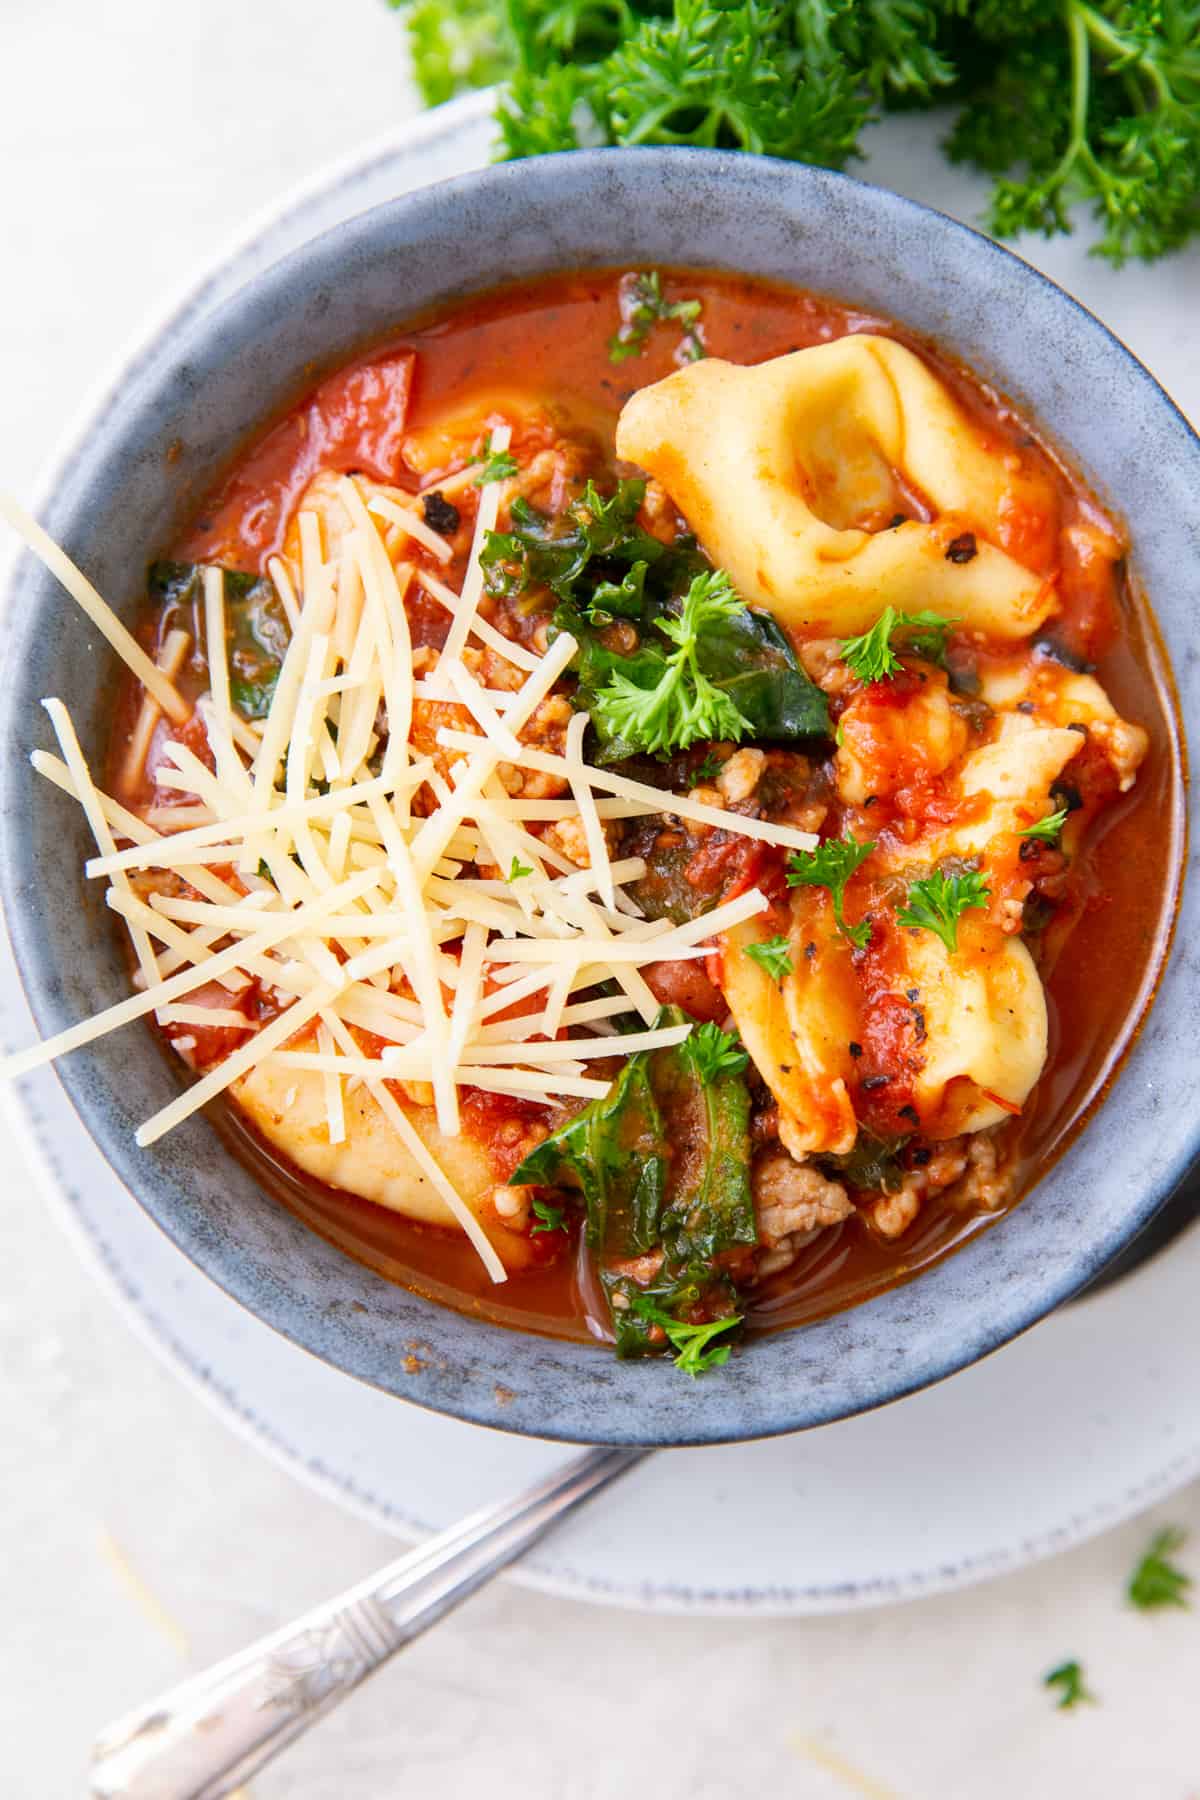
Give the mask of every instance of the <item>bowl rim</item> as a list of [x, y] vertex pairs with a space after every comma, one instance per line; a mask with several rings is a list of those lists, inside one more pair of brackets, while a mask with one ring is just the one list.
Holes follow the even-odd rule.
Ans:
[[[698, 1408], [692, 1429], [665, 1437], [653, 1431], [652, 1389], [646, 1388], [640, 1402], [644, 1423], [607, 1419], [589, 1409], [588, 1400], [551, 1426], [483, 1390], [430, 1393], [431, 1385], [381, 1379], [370, 1368], [351, 1366], [283, 1300], [273, 1305], [250, 1293], [237, 1278], [236, 1260], [206, 1254], [140, 1193], [145, 1154], [116, 1143], [68, 1060], [55, 1070], [89, 1133], [139, 1203], [184, 1253], [239, 1302], [311, 1352], [390, 1392], [460, 1418], [530, 1435], [551, 1435], [568, 1441], [667, 1444], [723, 1442], [790, 1431], [854, 1415], [945, 1378], [1014, 1338], [1091, 1281], [1100, 1268], [1147, 1224], [1200, 1152], [1200, 1118], [1170, 1167], [1150, 1182], [1117, 1227], [1081, 1252], [1055, 1281], [1019, 1306], [1001, 1307], [986, 1327], [981, 1320], [970, 1337], [883, 1374], [872, 1389], [849, 1404], [786, 1405], [744, 1430], [727, 1416], [706, 1419]], [[715, 179], [736, 176], [850, 192], [860, 205], [935, 221], [934, 229], [971, 245], [973, 254], [1005, 261], [1103, 343], [1106, 354], [1124, 363], [1153, 406], [1163, 411], [1200, 474], [1200, 437], [1139, 359], [1084, 305], [1012, 251], [941, 211], [843, 174], [729, 152], [641, 147], [574, 152], [480, 170], [429, 185], [355, 215], [307, 241], [211, 306], [207, 298], [226, 263], [210, 264], [206, 276], [142, 339], [87, 410], [43, 484], [43, 495], [61, 489], [87, 465], [92, 429], [124, 391], [211, 333], [251, 295], [361, 233], [416, 210], [432, 196], [451, 207], [484, 185], [553, 182], [565, 164], [582, 179], [635, 156], [643, 166], [701, 163]], [[32, 973], [40, 953], [36, 929], [13, 886], [11, 858], [0, 860], [0, 893], [23, 983], [41, 1029], [45, 1026]], [[1162, 952], [1158, 986], [1142, 1012], [1139, 1031], [1175, 964], [1169, 942]], [[12, 742], [13, 710], [6, 691], [0, 695], [0, 743]], [[9, 577], [5, 599], [11, 610], [27, 558], [18, 558]], [[1180, 849], [1173, 926], [1179, 917], [1187, 852]], [[918, 1278], [924, 1288], [938, 1269], [968, 1256], [969, 1243]], [[463, 1328], [513, 1338], [512, 1331], [463, 1318]], [[535, 1339], [567, 1351], [596, 1355], [590, 1346]], [[11, 759], [0, 770], [0, 799], [12, 785]], [[833, 1317], [850, 1322], [874, 1300]], [[255, 238], [242, 234], [233, 257], [251, 247]], [[1187, 770], [1181, 716], [1180, 757]], [[12, 825], [4, 804], [6, 838]]]

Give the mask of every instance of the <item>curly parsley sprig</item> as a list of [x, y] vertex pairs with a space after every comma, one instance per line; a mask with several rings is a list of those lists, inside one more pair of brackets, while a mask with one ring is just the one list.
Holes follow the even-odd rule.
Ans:
[[928, 878], [912, 882], [909, 888], [907, 903], [897, 911], [898, 922], [904, 926], [929, 930], [939, 937], [949, 954], [955, 954], [958, 946], [958, 922], [966, 911], [986, 907], [990, 897], [990, 891], [979, 872], [948, 875], [939, 870]]
[[840, 641], [840, 654], [856, 677], [866, 684], [891, 679], [903, 666], [893, 646], [893, 639], [901, 639], [900, 649], [940, 665], [944, 664], [947, 638], [956, 621], [929, 610], [909, 614], [887, 606], [870, 630], [859, 636]]
[[868, 919], [849, 925], [844, 916], [845, 888], [850, 878], [875, 849], [875, 841], [860, 843], [850, 838], [828, 839], [814, 850], [794, 852], [788, 859], [786, 880], [789, 886], [822, 886], [830, 891], [837, 930], [856, 949], [865, 949], [871, 940], [871, 927]]
[[1020, 837], [1056, 846], [1069, 815], [1069, 809], [1064, 807], [1052, 812], [1021, 832]]
[[883, 110], [957, 103], [958, 115], [945, 148], [952, 160], [971, 163], [994, 179], [987, 223], [996, 234], [1069, 232], [1077, 208], [1089, 207], [1100, 229], [1096, 251], [1118, 265], [1133, 256], [1149, 261], [1181, 246], [1200, 230], [1200, 4], [1195, 0], [804, 0], [802, 5], [773, 5], [764, 0], [388, 0], [406, 14], [417, 85], [431, 105], [465, 89], [507, 80], [496, 110], [503, 154], [513, 159], [587, 145], [693, 144], [765, 153], [839, 169], [860, 154], [862, 130]]
[[744, 952], [748, 958], [757, 964], [774, 980], [778, 981], [793, 971], [788, 939], [780, 933], [768, 939], [744, 946]]
[[690, 1324], [671, 1317], [646, 1296], [634, 1293], [631, 1297], [631, 1305], [635, 1311], [649, 1322], [660, 1326], [672, 1347], [680, 1353], [674, 1359], [676, 1367], [694, 1377], [724, 1364], [730, 1356], [731, 1346], [727, 1343], [708, 1349], [714, 1339], [740, 1325], [742, 1321], [741, 1315], [733, 1314], [701, 1324]]
[[480, 487], [512, 477], [518, 473], [518, 463], [507, 450], [493, 450], [490, 432], [483, 440], [479, 453], [481, 466], [474, 480], [474, 486]]
[[680, 1046], [680, 1056], [684, 1063], [704, 1086], [709, 1086], [721, 1076], [740, 1073], [748, 1066], [749, 1058], [736, 1037], [723, 1031], [714, 1023], [708, 1022], [694, 1028]]
[[696, 577], [690, 584], [678, 614], [659, 617], [654, 623], [677, 647], [663, 662], [654, 686], [642, 686], [617, 669], [595, 695], [595, 707], [608, 731], [631, 746], [652, 754], [689, 746], [697, 741], [740, 740], [750, 726], [732, 698], [703, 673], [696, 658], [700, 638], [708, 625], [746, 610], [724, 571], [711, 571]]

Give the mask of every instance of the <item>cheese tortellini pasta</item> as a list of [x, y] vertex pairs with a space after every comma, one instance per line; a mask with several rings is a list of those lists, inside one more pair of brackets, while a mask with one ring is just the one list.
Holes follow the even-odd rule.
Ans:
[[[870, 627], [886, 603], [900, 610], [934, 609], [999, 638], [1017, 639], [1036, 629], [1055, 608], [1053, 586], [1001, 547], [1015, 514], [1029, 504], [1031, 477], [984, 435], [916, 354], [888, 338], [860, 333], [747, 368], [713, 358], [697, 361], [631, 397], [621, 414], [617, 452], [659, 479], [713, 560], [729, 572], [743, 597], [771, 609], [788, 624], [852, 634]], [[905, 490], [919, 496], [934, 518], [891, 524], [907, 510]], [[978, 534], [970, 555], [947, 554], [966, 529]]]

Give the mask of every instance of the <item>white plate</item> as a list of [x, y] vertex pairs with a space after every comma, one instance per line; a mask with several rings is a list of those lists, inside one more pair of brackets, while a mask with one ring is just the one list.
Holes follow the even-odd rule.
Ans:
[[[1200, 1349], [1200, 1231], [1112, 1291], [1080, 1304], [953, 1380], [881, 1412], [785, 1440], [659, 1455], [559, 1532], [515, 1572], [515, 1579], [575, 1597], [660, 1609], [793, 1613], [842, 1611], [968, 1583], [1059, 1550], [1143, 1508], [1200, 1472], [1200, 1435], [1192, 1375]], [[437, 1528], [560, 1460], [563, 1448], [505, 1437], [409, 1408], [321, 1364], [259, 1323], [194, 1269], [143, 1214], [88, 1139], [52, 1073], [41, 1073], [15, 1088], [9, 1113], [85, 1255], [161, 1355], [239, 1430], [305, 1480], [374, 1522], [409, 1536]], [[212, 304], [292, 246], [345, 216], [409, 188], [480, 165], [490, 142], [487, 98], [473, 97], [430, 116], [356, 157], [273, 211], [180, 303], [190, 309]], [[1135, 283], [1113, 295], [1110, 272], [1087, 263], [1079, 247], [1055, 245], [1042, 263], [1123, 330], [1187, 403], [1197, 383], [1185, 346], [1186, 289], [1178, 282], [1137, 317]], [[890, 183], [970, 218], [978, 190], [939, 161], [926, 134], [892, 127], [874, 161], [887, 164]], [[0, 1032], [6, 1042], [28, 1041], [31, 1028], [6, 945], [0, 951]]]

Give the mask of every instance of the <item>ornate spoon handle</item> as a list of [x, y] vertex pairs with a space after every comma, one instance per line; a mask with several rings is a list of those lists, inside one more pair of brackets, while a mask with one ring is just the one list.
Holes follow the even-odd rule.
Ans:
[[437, 1621], [532, 1545], [549, 1527], [648, 1454], [635, 1448], [588, 1451], [513, 1499], [478, 1512], [334, 1599], [124, 1717], [102, 1733], [93, 1751], [92, 1792], [97, 1800], [217, 1800], [232, 1793], [265, 1763], [327, 1713], [400, 1648]]

